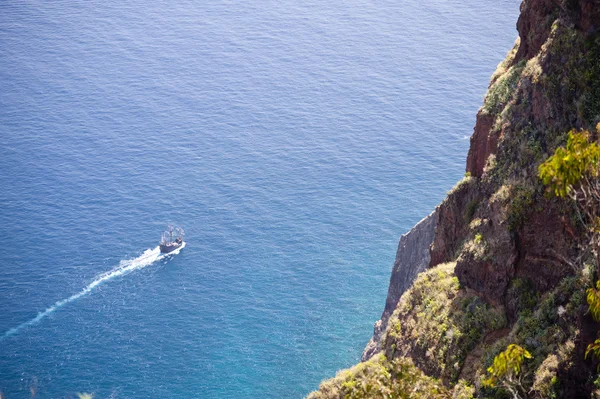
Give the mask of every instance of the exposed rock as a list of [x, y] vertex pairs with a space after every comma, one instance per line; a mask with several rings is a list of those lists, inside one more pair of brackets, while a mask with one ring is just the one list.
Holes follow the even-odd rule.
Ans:
[[401, 236], [399, 242], [395, 260], [391, 275], [385, 307], [381, 319], [375, 323], [373, 336], [367, 345], [362, 356], [362, 361], [366, 361], [381, 350], [381, 337], [387, 326], [389, 318], [395, 309], [401, 296], [412, 284], [419, 273], [426, 270], [430, 261], [430, 246], [433, 241], [434, 232], [437, 220], [437, 208], [436, 210], [416, 224], [409, 232]]
[[529, 59], [533, 57], [538, 53], [548, 37], [553, 22], [558, 16], [562, 2], [555, 0], [526, 0], [521, 5], [521, 13], [517, 22], [517, 28], [521, 39], [521, 43], [515, 59], [515, 63], [523, 59]]
[[538, 210], [534, 209], [527, 218], [527, 222], [519, 231], [517, 238], [517, 243], [519, 250], [519, 257], [516, 264], [517, 276], [526, 278], [533, 282], [535, 290], [539, 292], [544, 292], [557, 285], [562, 279], [576, 270], [575, 260], [577, 252], [576, 243], [577, 239], [576, 230], [570, 219], [561, 214], [558, 206], [550, 201], [546, 201], [544, 207]]
[[435, 235], [431, 249], [431, 253], [430, 266], [434, 266], [440, 263], [449, 262], [455, 260], [469, 231], [468, 227], [472, 217], [480, 201], [481, 193], [479, 192], [477, 183], [474, 178], [467, 178], [460, 182], [456, 186], [438, 208], [437, 213], [437, 218]]
[[480, 222], [473, 226], [471, 235], [475, 236], [469, 245], [465, 245], [457, 261], [455, 272], [460, 282], [476, 292], [490, 303], [496, 306], [502, 305], [508, 284], [515, 274], [515, 265], [518, 255], [515, 241], [505, 224], [506, 214], [506, 204], [498, 199], [486, 203], [478, 214]]
[[[505, 295], [510, 282], [515, 276], [531, 279], [536, 291], [544, 293], [578, 268], [572, 263], [577, 255], [581, 232], [573, 222], [572, 210], [567, 202], [551, 200], [545, 196], [537, 175], [537, 168], [547, 155], [564, 143], [568, 131], [573, 128], [590, 128], [595, 124], [600, 113], [596, 106], [600, 97], [599, 86], [594, 85], [598, 71], [600, 38], [591, 35], [600, 27], [600, 4], [599, 0], [562, 2], [551, 0], [527, 0], [522, 3], [518, 27], [520, 37], [516, 47], [499, 67], [492, 80], [484, 105], [478, 114], [465, 169], [476, 180], [452, 192], [440, 206], [436, 234], [432, 248], [431, 265], [457, 260], [456, 274], [461, 283], [495, 305], [505, 304]], [[465, 244], [472, 242], [477, 234], [486, 246], [485, 253], [478, 254]], [[510, 193], [500, 202], [494, 202], [493, 195], [502, 186]], [[486, 222], [473, 229], [466, 213]], [[474, 201], [478, 203], [477, 212], [472, 211]]]
[[589, 35], [597, 33], [600, 28], [600, 1], [596, 0], [589, 0], [576, 3], [578, 7], [577, 11], [579, 16], [578, 23], [578, 27], [587, 34]]
[[476, 121], [474, 132], [470, 139], [470, 147], [468, 153], [466, 171], [475, 177], [481, 177], [486, 161], [490, 154], [495, 153], [497, 148], [497, 135], [490, 137], [490, 133], [495, 120], [494, 116], [480, 112], [479, 110]]

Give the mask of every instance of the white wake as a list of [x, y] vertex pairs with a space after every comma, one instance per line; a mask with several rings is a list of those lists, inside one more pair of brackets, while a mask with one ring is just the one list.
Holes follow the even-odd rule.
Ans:
[[19, 332], [22, 329], [40, 322], [44, 318], [63, 306], [78, 299], [94, 290], [98, 286], [116, 277], [121, 276], [146, 267], [169, 256], [178, 254], [185, 246], [185, 241], [181, 247], [167, 254], [161, 254], [158, 246], [153, 249], [147, 249], [143, 254], [136, 258], [127, 260], [122, 260], [117, 268], [105, 273], [99, 275], [87, 286], [77, 293], [65, 299], [58, 301], [54, 304], [38, 314], [37, 316], [7, 331], [0, 339], [0, 341]]

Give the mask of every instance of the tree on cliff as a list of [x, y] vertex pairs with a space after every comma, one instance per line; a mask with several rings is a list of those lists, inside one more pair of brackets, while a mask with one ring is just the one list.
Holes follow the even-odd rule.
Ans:
[[[587, 238], [586, 249], [591, 250], [596, 260], [596, 267], [600, 268], [600, 147], [596, 142], [590, 141], [592, 135], [587, 131], [578, 131], [572, 130], [569, 135], [566, 147], [561, 147], [539, 167], [539, 174], [545, 184], [550, 186], [553, 193], [560, 197], [569, 197], [574, 200], [579, 217], [585, 227]], [[600, 135], [600, 122], [596, 128]]]
[[[579, 216], [585, 227], [587, 236], [588, 248], [592, 251], [600, 276], [600, 146], [595, 142], [590, 141], [591, 135], [588, 131], [579, 132], [570, 131], [566, 148], [558, 148], [553, 156], [540, 165], [539, 174], [545, 184], [549, 184], [555, 195], [562, 197], [571, 197], [576, 203]], [[596, 284], [596, 288], [587, 288], [586, 293], [589, 311], [595, 321], [600, 321], [600, 279]], [[600, 359], [600, 338], [589, 344], [585, 353], [586, 359], [591, 352]], [[600, 135], [600, 122], [596, 128]]]
[[487, 370], [490, 376], [482, 382], [485, 387], [494, 387], [500, 385], [507, 389], [510, 392], [514, 399], [518, 399], [526, 396], [527, 392], [522, 380], [521, 368], [522, 364], [525, 359], [531, 359], [532, 355], [524, 348], [515, 344], [510, 344], [505, 351], [500, 353], [494, 358], [493, 363]]

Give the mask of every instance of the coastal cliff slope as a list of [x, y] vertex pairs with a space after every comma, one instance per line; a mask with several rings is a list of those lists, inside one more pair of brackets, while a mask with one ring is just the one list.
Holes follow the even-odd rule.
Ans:
[[[597, 280], [595, 260], [584, 251], [584, 229], [571, 200], [550, 196], [538, 176], [538, 166], [566, 142], [571, 129], [587, 129], [597, 141], [600, 135], [596, 127], [600, 121], [600, 0], [524, 0], [517, 24], [519, 35], [513, 48], [493, 74], [483, 105], [478, 112], [467, 158], [465, 176], [436, 210], [428, 267], [405, 292], [405, 280], [398, 282], [403, 261], [394, 266], [386, 307], [360, 364], [323, 383], [309, 398], [423, 397], [486, 398], [528, 397], [537, 398], [573, 398], [600, 397], [600, 379], [597, 372], [598, 360], [585, 354], [587, 345], [595, 340], [600, 326], [589, 315], [585, 292]], [[513, 391], [509, 384], [492, 386], [483, 383], [495, 358], [512, 344], [525, 348], [532, 357], [524, 360]], [[419, 252], [427, 238], [416, 242], [414, 251], [404, 248], [404, 253]]]
[[437, 210], [436, 210], [416, 224], [412, 229], [400, 238], [390, 279], [385, 307], [381, 319], [376, 322], [374, 328], [374, 334], [364, 350], [361, 360], [365, 361], [369, 359], [377, 353], [381, 351], [381, 338], [387, 327], [389, 319], [393, 312], [396, 308], [402, 294], [412, 285], [418, 274], [424, 271], [428, 268], [430, 261], [430, 247], [434, 236], [437, 218]]

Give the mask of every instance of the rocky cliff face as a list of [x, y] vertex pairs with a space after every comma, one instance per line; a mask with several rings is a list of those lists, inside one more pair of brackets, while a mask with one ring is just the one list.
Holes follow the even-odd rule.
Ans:
[[[583, 228], [573, 202], [549, 196], [538, 176], [538, 166], [565, 143], [570, 129], [584, 129], [595, 132], [600, 119], [600, 0], [523, 0], [517, 26], [519, 35], [514, 47], [493, 74], [483, 105], [478, 113], [466, 164], [466, 178], [457, 185], [437, 209], [429, 267], [398, 300], [392, 295], [375, 335], [373, 350], [365, 352], [364, 360], [380, 346], [382, 353], [324, 385], [325, 389], [312, 394], [314, 398], [369, 397], [468, 397], [509, 398], [508, 390], [483, 386], [482, 382], [494, 358], [510, 344], [518, 344], [532, 353], [532, 359], [523, 364], [518, 391], [521, 397], [548, 398], [600, 397], [600, 377], [597, 370], [598, 361], [584, 357], [587, 345], [595, 340], [600, 327], [587, 313], [586, 290], [597, 280], [595, 260], [583, 249]], [[600, 141], [600, 128], [592, 139]], [[406, 385], [414, 387], [412, 391], [402, 390]]]
[[365, 361], [369, 359], [377, 353], [381, 351], [381, 338], [387, 327], [388, 321], [393, 312], [396, 308], [401, 295], [412, 285], [418, 274], [424, 271], [428, 268], [430, 260], [430, 247], [432, 243], [437, 220], [437, 209], [418, 223], [407, 233], [401, 236], [399, 242], [395, 260], [393, 267], [385, 307], [381, 319], [375, 323], [373, 336], [367, 345], [363, 353], [361, 361]]
[[[526, 0], [522, 4], [517, 27], [520, 35], [515, 47], [494, 74], [484, 104], [478, 114], [467, 160], [466, 172], [475, 178], [471, 183], [472, 188], [454, 191], [441, 206], [440, 215], [445, 215], [436, 233], [431, 265], [455, 259], [456, 246], [480, 234], [483, 248], [462, 247], [456, 271], [460, 281], [496, 305], [504, 304], [510, 282], [515, 276], [530, 279], [539, 292], [547, 291], [573, 270], [572, 260], [577, 256], [578, 227], [568, 203], [547, 198], [537, 176], [538, 165], [560, 145], [564, 144], [567, 132], [574, 128], [586, 128], [592, 130], [600, 117], [600, 50], [598, 30], [600, 26], [600, 1], [578, 1]], [[471, 213], [460, 220], [460, 211]]]

